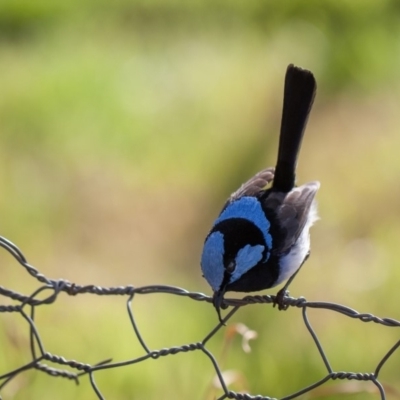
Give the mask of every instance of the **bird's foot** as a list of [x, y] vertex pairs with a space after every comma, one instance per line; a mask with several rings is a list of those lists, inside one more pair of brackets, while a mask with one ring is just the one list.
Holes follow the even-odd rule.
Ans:
[[285, 298], [289, 296], [289, 291], [284, 288], [280, 290], [279, 290], [275, 297], [274, 301], [273, 302], [273, 307], [277, 306], [278, 304], [278, 309], [281, 310], [285, 310], [290, 306], [287, 304], [285, 304]]

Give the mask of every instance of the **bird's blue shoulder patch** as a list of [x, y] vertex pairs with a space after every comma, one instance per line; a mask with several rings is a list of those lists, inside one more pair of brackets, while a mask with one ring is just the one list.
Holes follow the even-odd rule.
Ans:
[[206, 279], [214, 291], [219, 290], [223, 279], [225, 270], [223, 261], [224, 249], [224, 237], [221, 232], [215, 231], [209, 235], [204, 245], [201, 261], [201, 266], [203, 274]]
[[261, 205], [257, 198], [248, 196], [245, 196], [238, 199], [231, 203], [224, 209], [216, 220], [214, 226], [220, 222], [233, 218], [242, 218], [247, 220], [251, 222], [260, 229], [264, 237], [265, 243], [270, 250], [272, 246], [272, 239], [271, 235], [269, 231], [270, 227], [270, 223], [266, 217]]
[[230, 283], [233, 283], [247, 272], [261, 261], [263, 252], [264, 250], [264, 246], [260, 245], [253, 246], [247, 245], [241, 249], [238, 253], [235, 260], [236, 262], [236, 267], [233, 273], [230, 278]]

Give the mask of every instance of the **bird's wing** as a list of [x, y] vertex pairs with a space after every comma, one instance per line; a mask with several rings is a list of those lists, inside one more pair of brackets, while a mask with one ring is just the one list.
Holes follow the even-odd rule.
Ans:
[[317, 219], [316, 210], [312, 209], [313, 200], [320, 186], [319, 182], [314, 181], [295, 188], [287, 193], [271, 191], [267, 197], [262, 202], [266, 210], [270, 210], [275, 216], [277, 226], [279, 226], [279, 241], [274, 249], [277, 254], [285, 253], [297, 240], [303, 229], [308, 222], [309, 226]]
[[246, 182], [242, 184], [240, 188], [231, 195], [228, 201], [228, 203], [238, 199], [244, 196], [254, 196], [258, 195], [261, 191], [266, 189], [266, 188], [273, 179], [274, 175], [275, 168], [270, 167], [259, 172]]

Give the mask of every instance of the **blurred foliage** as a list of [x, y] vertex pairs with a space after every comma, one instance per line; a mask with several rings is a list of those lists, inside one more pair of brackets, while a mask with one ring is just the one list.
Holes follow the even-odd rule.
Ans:
[[[123, 29], [125, 34], [130, 34], [134, 31], [153, 36], [160, 32], [182, 39], [184, 32], [206, 32], [209, 27], [214, 32], [225, 33], [227, 37], [237, 34], [241, 30], [249, 30], [257, 32], [260, 36], [269, 37], [282, 33], [284, 41], [296, 41], [296, 46], [301, 42], [308, 39], [306, 46], [323, 65], [324, 77], [332, 90], [337, 90], [350, 83], [357, 83], [371, 87], [370, 76], [374, 74], [374, 82], [379, 84], [381, 80], [389, 81], [395, 76], [394, 71], [399, 63], [398, 57], [393, 57], [393, 52], [398, 51], [398, 44], [394, 39], [400, 32], [399, 18], [400, 8], [397, 0], [386, 0], [378, 2], [373, 0], [336, 1], [332, 0], [321, 2], [317, 0], [305, 2], [300, 0], [280, 2], [266, 1], [253, 1], [245, 2], [238, 0], [194, 1], [188, 2], [176, 0], [118, 0], [113, 2], [88, 0], [76, 1], [22, 0], [18, 1], [4, 0], [0, 5], [0, 31], [5, 39], [25, 38], [35, 33], [45, 34], [57, 26], [73, 23], [78, 20], [81, 24], [98, 25], [105, 22], [108, 27]], [[159, 37], [154, 41], [162, 42]], [[300, 37], [307, 34], [312, 37]]]
[[[312, 69], [318, 81], [318, 94], [304, 142], [299, 167], [299, 182], [316, 179], [322, 183], [319, 199], [321, 220], [312, 231], [313, 254], [291, 287], [293, 295], [315, 300], [336, 301], [364, 311], [398, 319], [400, 212], [399, 104], [400, 98], [400, 6], [398, 1], [346, 0], [336, 1], [144, 0], [90, 1], [4, 0], [0, 2], [0, 207], [2, 218], [2, 234], [21, 247], [29, 261], [50, 277], [60, 277], [81, 283], [108, 285], [164, 283], [209, 292], [198, 267], [203, 238], [228, 194], [260, 168], [274, 164], [280, 118], [284, 71], [290, 62]], [[234, 317], [259, 333], [248, 355], [234, 344], [226, 360], [226, 369], [239, 369], [248, 380], [240, 379], [235, 388], [277, 397], [291, 393], [323, 376], [323, 366], [296, 310], [280, 313], [271, 308], [247, 306]], [[47, 351], [93, 363], [109, 357], [120, 360], [141, 354], [121, 301], [80, 297], [58, 302], [37, 316]], [[97, 381], [108, 399], [205, 398], [213, 371], [206, 358], [191, 353], [101, 373]], [[355, 322], [320, 311], [312, 319], [336, 370], [372, 371], [387, 349], [399, 338], [397, 331]], [[159, 348], [202, 339], [217, 321], [213, 308], [186, 300], [146, 296], [134, 304], [139, 325], [149, 345]], [[66, 398], [82, 399], [95, 398], [87, 379], [77, 388], [68, 382], [28, 372], [6, 387], [3, 398]], [[27, 326], [17, 318], [0, 316], [0, 373], [28, 361]], [[37, 286], [2, 254], [2, 285], [27, 293]], [[399, 354], [394, 355], [382, 372], [382, 380], [398, 389]], [[336, 399], [342, 386], [329, 383], [330, 392], [315, 392], [315, 398]], [[345, 389], [348, 398], [376, 398], [376, 394], [355, 393]], [[223, 334], [210, 343], [211, 350], [218, 356]], [[397, 398], [395, 390], [388, 398]]]

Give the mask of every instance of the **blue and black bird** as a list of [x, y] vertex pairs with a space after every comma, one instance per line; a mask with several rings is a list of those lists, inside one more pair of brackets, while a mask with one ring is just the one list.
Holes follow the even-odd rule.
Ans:
[[316, 80], [310, 71], [289, 64], [286, 72], [280, 138], [276, 168], [271, 167], [259, 172], [230, 196], [205, 240], [201, 261], [203, 275], [213, 289], [213, 303], [221, 321], [220, 308], [226, 291], [247, 292], [257, 291], [273, 287], [287, 280], [286, 286], [277, 293], [276, 301], [280, 308], [284, 308], [283, 301], [288, 286], [310, 253], [310, 240], [309, 229], [317, 219], [315, 196], [319, 188], [319, 182], [311, 182], [295, 187], [295, 175], [298, 155], [308, 118], [316, 92]]

